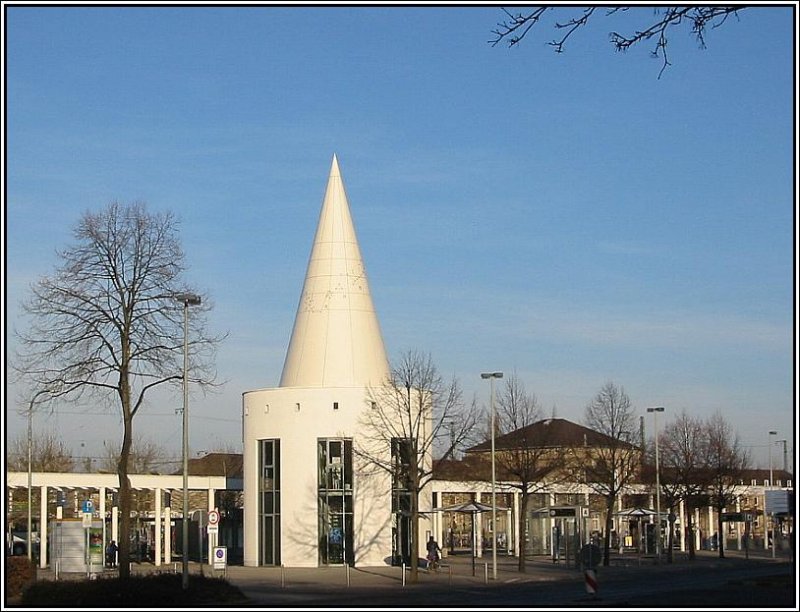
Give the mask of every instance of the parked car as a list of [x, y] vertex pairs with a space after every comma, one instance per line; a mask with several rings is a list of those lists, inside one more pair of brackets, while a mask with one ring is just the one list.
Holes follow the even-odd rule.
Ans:
[[[18, 531], [16, 532], [10, 532], [8, 544], [10, 554], [14, 556], [22, 556], [27, 554], [27, 533], [23, 531]], [[33, 531], [33, 544], [34, 548], [33, 553], [37, 555], [37, 546], [39, 542], [39, 538], [37, 533]]]

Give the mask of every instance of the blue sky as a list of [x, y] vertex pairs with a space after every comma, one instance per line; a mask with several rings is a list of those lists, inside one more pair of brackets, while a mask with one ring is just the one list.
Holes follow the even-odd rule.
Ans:
[[[466, 396], [488, 404], [488, 386], [478, 373], [488, 370], [514, 371], [549, 413], [580, 422], [586, 404], [608, 379], [623, 385], [641, 415], [647, 406], [665, 405], [668, 419], [683, 410], [705, 417], [720, 409], [765, 468], [769, 429], [788, 439], [791, 462], [794, 433], [795, 76], [792, 8], [749, 9], [708, 34], [702, 51], [686, 27], [670, 33], [670, 66], [659, 80], [660, 65], [644, 46], [616, 54], [606, 38], [611, 30], [635, 30], [649, 17], [650, 8], [596, 19], [557, 55], [546, 44], [555, 34], [546, 22], [515, 49], [487, 44], [501, 7], [415, 8], [5, 7], [6, 49], [5, 287], [7, 348], [30, 282], [51, 271], [79, 216], [114, 201], [145, 201], [151, 209], [176, 212], [193, 283], [212, 294], [212, 327], [230, 333], [216, 360], [224, 386], [213, 396], [192, 395], [190, 436], [193, 452], [241, 446], [241, 392], [278, 384], [332, 156], [339, 159], [389, 357], [412, 348], [430, 352], [443, 373], [459, 377]], [[101, 455], [103, 439], [116, 441], [120, 417], [103, 407], [68, 405], [36, 418], [35, 428], [57, 429], [77, 454]], [[158, 397], [136, 421], [139, 433], [179, 455], [181, 396]], [[8, 386], [6, 424], [9, 439], [25, 431], [25, 420], [15, 413], [21, 389]]]

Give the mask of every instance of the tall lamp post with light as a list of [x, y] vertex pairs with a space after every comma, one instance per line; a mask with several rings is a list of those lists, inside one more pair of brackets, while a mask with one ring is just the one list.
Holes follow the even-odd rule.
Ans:
[[28, 411], [27, 432], [27, 525], [26, 546], [28, 559], [32, 560], [33, 551], [32, 528], [32, 418], [34, 406], [39, 396], [48, 392], [45, 390], [39, 390], [34, 395], [30, 402]]
[[173, 296], [175, 300], [183, 304], [184, 316], [184, 354], [183, 377], [183, 433], [182, 456], [183, 488], [183, 509], [182, 532], [183, 545], [182, 556], [182, 590], [188, 590], [188, 543], [189, 539], [188, 520], [189, 508], [188, 485], [188, 456], [189, 452], [188, 433], [188, 313], [189, 307], [201, 304], [200, 296], [190, 293], [180, 293]]
[[497, 581], [496, 518], [496, 479], [495, 456], [495, 418], [494, 395], [494, 378], [503, 378], [503, 372], [490, 372], [488, 373], [481, 373], [481, 379], [490, 379], [490, 396], [491, 418], [491, 481], [492, 503], [492, 557], [493, 579]]
[[660, 563], [661, 553], [661, 520], [660, 497], [660, 481], [659, 458], [659, 448], [658, 433], [657, 416], [659, 412], [664, 412], [664, 406], [650, 407], [646, 409], [648, 413], [653, 413], [654, 419], [655, 456], [656, 486], [656, 509], [657, 519], [656, 542], [656, 558]]
[[777, 435], [778, 431], [769, 431], [768, 455], [769, 457], [769, 487], [771, 488], [773, 484], [773, 476], [772, 453], [772, 447], [774, 443], [772, 437]]
[[[768, 431], [768, 445], [769, 467], [769, 484], [768, 489], [772, 490], [773, 482], [772, 448], [774, 443], [772, 437], [777, 435], [778, 431]], [[773, 533], [771, 543], [770, 543], [769, 533], [765, 539], [772, 551], [772, 556], [775, 557], [775, 544], [774, 521], [770, 513], [769, 528]], [[765, 494], [765, 513], [766, 511], [766, 498], [767, 494]]]
[[783, 439], [778, 441], [778, 442], [782, 443], [783, 453], [783, 468], [782, 468], [784, 473], [788, 472], [787, 451], [787, 439]]

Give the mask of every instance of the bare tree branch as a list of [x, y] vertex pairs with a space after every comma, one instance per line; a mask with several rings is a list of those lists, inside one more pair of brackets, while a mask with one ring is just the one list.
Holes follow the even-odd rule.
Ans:
[[576, 456], [576, 460], [583, 461], [586, 484], [606, 499], [606, 523], [604, 532], [604, 554], [603, 565], [608, 566], [610, 562], [610, 537], [615, 500], [630, 483], [637, 474], [640, 461], [641, 451], [636, 445], [636, 425], [631, 401], [622, 387], [608, 381], [586, 407], [584, 420], [587, 427], [605, 436], [606, 443], [586, 448], [581, 456]]
[[[660, 78], [667, 67], [671, 65], [667, 52], [669, 28], [682, 26], [688, 22], [700, 48], [706, 48], [705, 35], [708, 28], [714, 29], [723, 25], [731, 15], [738, 16], [739, 11], [744, 10], [746, 6], [668, 6], [653, 8], [653, 19], [645, 27], [630, 34], [624, 34], [613, 30], [608, 36], [616, 51], [625, 51], [637, 44], [655, 37], [656, 43], [651, 53], [654, 58], [662, 58], [663, 63], [658, 76]], [[574, 10], [580, 7], [541, 6], [528, 13], [512, 13], [503, 8], [506, 18], [492, 30], [494, 37], [488, 41], [493, 47], [504, 41], [511, 47], [518, 45], [534, 26], [542, 20], [549, 10]], [[564, 35], [548, 43], [558, 53], [564, 52], [566, 43], [575, 31], [586, 25], [599, 7], [584, 7], [579, 15], [570, 17], [564, 21], [556, 21], [553, 26], [557, 30], [565, 30]], [[636, 10], [641, 13], [643, 9], [631, 9], [627, 7], [615, 7], [605, 10], [605, 17], [619, 12]]]
[[[518, 517], [518, 533], [525, 534], [529, 515], [529, 502], [535, 493], [544, 491], [567, 478], [569, 471], [563, 469], [568, 456], [568, 450], [556, 441], [553, 430], [548, 421], [542, 421], [542, 412], [535, 395], [526, 391], [523, 383], [515, 373], [506, 379], [504, 387], [498, 398], [498, 419], [500, 437], [496, 441], [495, 461], [502, 481], [509, 487], [517, 490], [520, 495], [520, 511]], [[518, 570], [524, 573], [526, 566], [526, 556], [522, 550], [518, 556]]]
[[362, 414], [359, 430], [364, 433], [354, 446], [354, 454], [369, 468], [390, 473], [393, 479], [393, 488], [403, 490], [410, 497], [411, 539], [411, 580], [416, 581], [418, 574], [417, 552], [418, 548], [419, 495], [433, 477], [433, 455], [436, 448], [446, 447], [446, 454], [461, 446], [468, 438], [477, 420], [475, 405], [467, 409], [463, 406], [460, 387], [456, 378], [446, 383], [429, 355], [414, 350], [403, 354], [384, 385], [369, 391], [369, 405]]

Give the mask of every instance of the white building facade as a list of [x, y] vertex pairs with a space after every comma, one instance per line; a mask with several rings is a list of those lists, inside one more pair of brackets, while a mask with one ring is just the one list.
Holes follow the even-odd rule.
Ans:
[[388, 472], [370, 471], [353, 450], [364, 427], [362, 412], [370, 407], [370, 390], [385, 384], [390, 371], [384, 345], [337, 160], [334, 156], [279, 387], [244, 392], [242, 405], [244, 470], [244, 562], [246, 566], [283, 565], [298, 567], [343, 564], [368, 566], [384, 564], [395, 557], [400, 544], [397, 530], [401, 518], [393, 511], [391, 478]]

